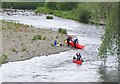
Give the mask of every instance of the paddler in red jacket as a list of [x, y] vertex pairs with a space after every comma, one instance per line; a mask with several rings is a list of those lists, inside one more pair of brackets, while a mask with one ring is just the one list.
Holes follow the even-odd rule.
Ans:
[[69, 35], [68, 34], [67, 41], [69, 47], [70, 41], [71, 39], [72, 41], [72, 37]]

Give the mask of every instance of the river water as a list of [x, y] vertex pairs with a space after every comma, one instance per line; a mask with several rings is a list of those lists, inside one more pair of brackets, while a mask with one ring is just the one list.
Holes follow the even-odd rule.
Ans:
[[[2, 79], [0, 81], [7, 82], [100, 82], [104, 81], [111, 82], [116, 82], [118, 81], [117, 72], [118, 74], [117, 67], [118, 69], [118, 64], [115, 56], [112, 56], [108, 57], [108, 62], [107, 60], [106, 65], [103, 65], [97, 54], [98, 54], [98, 49], [101, 43], [101, 36], [103, 35], [104, 31], [102, 26], [97, 26], [97, 27], [93, 25], [83, 24], [76, 21], [65, 19], [59, 17], [53, 16], [54, 19], [52, 20], [48, 20], [44, 17], [46, 17], [46, 15], [37, 16], [37, 15], [34, 16], [30, 13], [32, 12], [26, 12], [30, 15], [22, 15], [20, 14], [9, 16], [5, 14], [3, 14], [0, 18], [8, 21], [13, 21], [29, 25], [32, 25], [38, 28], [44, 28], [56, 30], [59, 28], [63, 28], [66, 29], [68, 34], [71, 35], [77, 35], [80, 44], [82, 44], [86, 46], [83, 50], [77, 50], [79, 49], [65, 51], [58, 54], [54, 54], [49, 56], [35, 57], [31, 59], [23, 61], [13, 62], [11, 62], [4, 64], [0, 67], [0, 71]], [[73, 63], [72, 62], [72, 55], [73, 57], [77, 51], [81, 52], [82, 57], [84, 60], [84, 61], [83, 65], [77, 65]]]

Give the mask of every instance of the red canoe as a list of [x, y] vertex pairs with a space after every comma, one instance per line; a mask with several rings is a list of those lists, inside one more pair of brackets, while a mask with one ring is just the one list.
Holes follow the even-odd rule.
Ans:
[[82, 65], [82, 60], [73, 60], [71, 61], [77, 64]]
[[[81, 45], [77, 43], [76, 43], [76, 48], [78, 49], [82, 49], [86, 46], [82, 45]], [[73, 41], [70, 41], [70, 46], [74, 47], [74, 45]], [[66, 44], [69, 44], [67, 42], [66, 40]]]

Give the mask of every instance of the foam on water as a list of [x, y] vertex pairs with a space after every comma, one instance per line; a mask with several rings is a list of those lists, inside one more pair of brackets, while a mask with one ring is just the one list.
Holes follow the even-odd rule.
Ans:
[[[10, 62], [6, 64], [3, 64], [2, 67], [3, 81], [11, 81], [18, 82], [16, 81], [23, 82], [21, 81], [28, 82], [26, 81], [32, 82], [37, 81], [41, 82], [39, 81], [65, 81], [82, 81], [80, 82], [84, 81], [85, 83], [86, 79], [90, 79], [86, 81], [97, 81], [99, 80], [99, 76], [97, 72], [98, 67], [100, 63], [96, 61], [97, 62], [84, 62], [82, 66], [81, 65], [77, 65], [73, 63], [72, 62], [72, 57], [74, 54], [74, 50], [70, 51], [68, 51], [53, 55], [50, 56], [36, 57], [29, 60], [16, 62]], [[72, 56], [69, 56], [70, 55]]]

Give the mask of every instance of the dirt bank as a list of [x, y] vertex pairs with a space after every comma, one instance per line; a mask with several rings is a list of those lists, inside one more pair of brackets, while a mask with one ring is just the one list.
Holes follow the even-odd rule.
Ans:
[[[2, 22], [2, 32], [3, 36], [2, 41], [2, 50], [4, 51], [1, 53], [7, 55], [8, 58], [7, 61], [15, 61], [28, 59], [33, 57], [38, 56], [48, 55], [61, 52], [69, 49], [71, 49], [66, 46], [58, 47], [53, 47], [51, 46], [51, 42], [53, 42], [56, 36], [57, 38], [58, 36], [58, 40], [60, 43], [64, 43], [65, 40], [67, 36], [66, 34], [61, 34], [56, 31], [44, 29], [45, 28], [39, 29], [40, 28], [35, 28], [32, 26], [25, 25], [13, 23], [6, 22]], [[41, 36], [41, 40], [38, 39], [34, 40], [32, 39], [37, 35]]]

